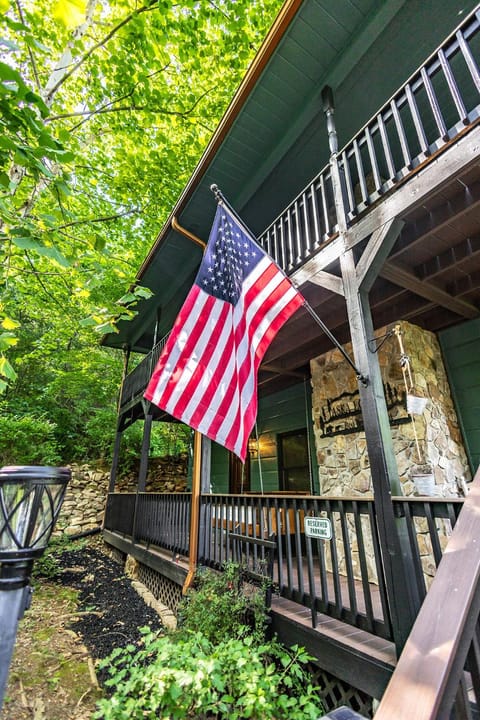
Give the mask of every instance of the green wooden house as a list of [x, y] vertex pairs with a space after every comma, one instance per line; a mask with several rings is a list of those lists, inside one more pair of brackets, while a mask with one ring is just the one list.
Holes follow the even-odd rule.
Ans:
[[[287, 0], [203, 155], [139, 271], [137, 281], [153, 290], [153, 298], [141, 302], [138, 315], [103, 342], [124, 351], [126, 359], [104, 533], [107, 543], [139, 560], [143, 578], [167, 604], [175, 605], [192, 561], [219, 568], [230, 553], [229, 533], [238, 528], [257, 539], [273, 533], [278, 544], [274, 578], [280, 590], [272, 605], [273, 626], [287, 642], [301, 642], [316, 656], [328, 708], [344, 700], [368, 717], [374, 700], [382, 697], [425, 598], [435, 598], [437, 568], [475, 497], [473, 477], [480, 459], [480, 243], [479, 90], [480, 9], [471, 0]], [[195, 450], [200, 488], [193, 506], [193, 493], [145, 493], [151, 424], [173, 419], [143, 399], [144, 391], [179, 310], [195, 278], [216, 209], [211, 184], [220, 189], [259, 242], [302, 291], [309, 304], [353, 360], [350, 365], [307, 311], [301, 308], [281, 329], [266, 353], [258, 375], [259, 412], [245, 468], [223, 448], [204, 439]], [[134, 422], [144, 423], [144, 442], [136, 494], [116, 492], [116, 466], [123, 431]], [[456, 675], [437, 695], [436, 717], [470, 717], [470, 699], [462, 673], [473, 630], [455, 643]], [[459, 611], [467, 628], [478, 621], [473, 590]], [[310, 518], [329, 520], [332, 539], [312, 535]], [[478, 664], [470, 651], [468, 677], [478, 689]], [[136, 352], [146, 357], [128, 373], [128, 358]], [[430, 485], [415, 485], [417, 474]]]

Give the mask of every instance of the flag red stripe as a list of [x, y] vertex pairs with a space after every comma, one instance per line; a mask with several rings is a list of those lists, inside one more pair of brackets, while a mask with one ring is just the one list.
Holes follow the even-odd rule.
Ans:
[[[204, 312], [199, 318], [198, 324], [203, 327], [203, 331], [207, 329], [209, 336], [206, 344], [202, 351], [201, 361], [199, 361], [189, 380], [185, 386], [180, 397], [171, 413], [176, 417], [182, 417], [189, 403], [194, 392], [202, 378], [209, 369], [208, 363], [212, 361], [222, 330], [223, 323], [227, 320], [229, 312], [228, 303], [223, 303], [218, 317], [213, 328], [209, 327], [211, 324], [210, 317], [212, 308], [206, 307]], [[207, 391], [210, 395], [214, 389], [210, 379]]]

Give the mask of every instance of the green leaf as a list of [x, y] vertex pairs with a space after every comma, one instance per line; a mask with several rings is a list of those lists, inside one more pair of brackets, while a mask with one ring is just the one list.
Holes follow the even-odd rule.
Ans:
[[21, 249], [28, 250], [32, 250], [41, 251], [42, 245], [30, 236], [19, 237], [12, 234], [12, 240], [13, 244]]
[[17, 378], [17, 374], [5, 356], [0, 356], [0, 375], [8, 379], [13, 381]]
[[14, 346], [18, 343], [18, 337], [12, 333], [6, 332], [2, 332], [4, 333], [0, 333], [0, 351], [4, 351]]
[[101, 334], [116, 333], [118, 334], [119, 331], [117, 327], [110, 322], [107, 322], [100, 324], [95, 327], [95, 331]]
[[71, 264], [67, 258], [59, 251], [57, 247], [51, 246], [41, 246], [35, 249], [38, 253], [55, 261], [64, 268], [68, 268]]
[[88, 317], [79, 321], [79, 325], [83, 327], [92, 327], [97, 325], [97, 323], [92, 317]]

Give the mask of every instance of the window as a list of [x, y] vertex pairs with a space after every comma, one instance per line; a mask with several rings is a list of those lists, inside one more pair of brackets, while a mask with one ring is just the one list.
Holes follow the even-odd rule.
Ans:
[[288, 433], [285, 433], [278, 436], [279, 473], [281, 489], [286, 491], [301, 492], [311, 492], [310, 475], [310, 467], [308, 453], [308, 441], [306, 428]]

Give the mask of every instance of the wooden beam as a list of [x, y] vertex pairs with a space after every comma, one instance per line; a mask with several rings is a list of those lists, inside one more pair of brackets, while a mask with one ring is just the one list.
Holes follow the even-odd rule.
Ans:
[[309, 260], [300, 268], [291, 274], [290, 278], [295, 285], [299, 286], [308, 281], [314, 283], [314, 277], [328, 266], [337, 261], [346, 248], [345, 239], [341, 236], [337, 236], [324, 246]]
[[464, 300], [454, 297], [437, 287], [418, 278], [410, 272], [391, 263], [387, 262], [380, 271], [380, 275], [391, 282], [412, 292], [453, 312], [462, 317], [472, 319], [478, 317], [480, 313], [476, 307]]
[[299, 378], [300, 379], [305, 379], [306, 375], [302, 373], [287, 369], [277, 365], [273, 365], [269, 363], [270, 364], [261, 365], [259, 370], [263, 372], [263, 371], [271, 373], [275, 375], [286, 375]]
[[359, 287], [366, 291], [370, 290], [381, 268], [385, 262], [397, 238], [404, 223], [397, 219], [391, 219], [373, 233], [366, 246], [356, 267], [357, 282]]
[[472, 261], [480, 256], [480, 234], [467, 238], [462, 242], [457, 244], [446, 251], [439, 254], [415, 268], [417, 274], [420, 279], [425, 280], [441, 274], [453, 267], [457, 268], [465, 266], [465, 271], [468, 275], [468, 266]]
[[390, 256], [392, 260], [413, 246], [425, 242], [426, 238], [433, 234], [472, 211], [474, 207], [480, 203], [480, 180], [467, 186], [462, 184], [462, 190], [449, 198], [447, 203], [442, 197], [435, 207], [426, 207], [424, 216], [409, 223], [403, 230], [395, 248], [395, 252]]
[[310, 282], [342, 296], [344, 296], [343, 283], [341, 278], [325, 271], [319, 270], [312, 275], [307, 271], [309, 270], [304, 271], [304, 265], [295, 275], [295, 283], [298, 287], [306, 282]]

